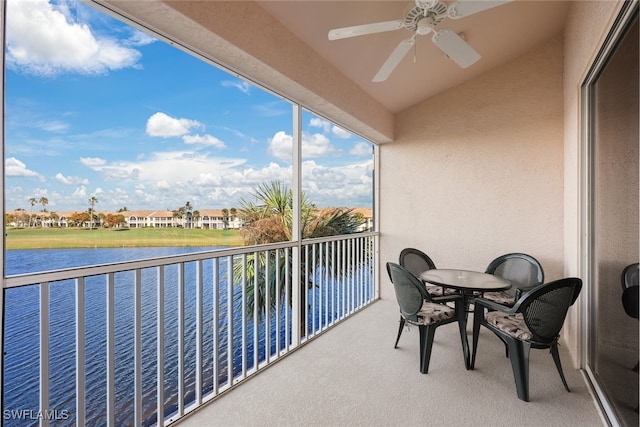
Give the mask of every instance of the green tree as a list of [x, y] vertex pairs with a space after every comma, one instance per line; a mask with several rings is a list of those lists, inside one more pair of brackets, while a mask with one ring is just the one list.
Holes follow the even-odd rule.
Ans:
[[[259, 185], [253, 195], [254, 201], [242, 200], [239, 216], [244, 222], [242, 233], [245, 244], [254, 245], [287, 241], [291, 240], [292, 234], [293, 206], [293, 193], [285, 184], [279, 181]], [[280, 251], [280, 255], [277, 259], [274, 252], [269, 252], [270, 259], [262, 252], [247, 257], [246, 280], [248, 285], [246, 296], [248, 313], [254, 313], [254, 305], [258, 303], [258, 313], [262, 316], [275, 306], [277, 300], [273, 298], [266, 304], [266, 286], [269, 286], [270, 295], [283, 299], [285, 291], [285, 281], [288, 277], [290, 283], [294, 283], [291, 276], [292, 268], [290, 256], [287, 264], [284, 251]], [[301, 219], [302, 239], [307, 238], [349, 234], [357, 232], [360, 223], [350, 209], [335, 208], [319, 209], [307, 199], [306, 195], [301, 193]], [[305, 281], [300, 277], [300, 306], [303, 311], [306, 301], [306, 290], [314, 284]], [[310, 267], [319, 265], [321, 254], [317, 251], [315, 259], [301, 259], [303, 273], [307, 261]], [[237, 262], [234, 266], [234, 282], [241, 282], [244, 265]], [[325, 254], [328, 260], [340, 258], [340, 244], [335, 248], [336, 254]], [[254, 284], [257, 275], [260, 286], [256, 295]], [[305, 315], [301, 315], [302, 323], [302, 330], [304, 330]], [[280, 295], [276, 295], [276, 289], [280, 289]], [[280, 269], [280, 274], [276, 275], [276, 269]], [[270, 283], [265, 283], [268, 276]], [[279, 277], [279, 283], [275, 282]]]

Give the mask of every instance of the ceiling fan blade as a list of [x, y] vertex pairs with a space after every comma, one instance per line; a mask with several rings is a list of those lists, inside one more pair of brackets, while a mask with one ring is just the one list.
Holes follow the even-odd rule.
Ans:
[[372, 81], [375, 82], [380, 82], [386, 80], [393, 71], [415, 43], [415, 35], [414, 37], [401, 41], [400, 43], [394, 50], [386, 61], [382, 66], [374, 77]]
[[462, 68], [466, 68], [473, 64], [481, 58], [480, 54], [476, 51], [470, 45], [451, 29], [445, 28], [435, 33], [432, 38], [433, 43]]
[[449, 5], [447, 13], [450, 18], [454, 19], [458, 19], [478, 13], [510, 2], [514, 0], [459, 0]]
[[334, 40], [352, 37], [396, 30], [403, 28], [404, 24], [402, 20], [396, 20], [392, 21], [388, 21], [368, 24], [353, 26], [330, 30], [328, 34], [328, 40]]

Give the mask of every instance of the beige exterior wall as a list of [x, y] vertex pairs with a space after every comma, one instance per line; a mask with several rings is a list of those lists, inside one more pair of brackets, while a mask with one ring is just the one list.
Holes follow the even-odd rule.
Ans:
[[[517, 59], [464, 84], [449, 90], [397, 115], [397, 141], [381, 146], [381, 262], [396, 261], [401, 249], [408, 246], [418, 247], [430, 255], [438, 267], [452, 267], [483, 271], [493, 258], [508, 252], [526, 252], [540, 260], [550, 281], [563, 275], [563, 162], [562, 38], [558, 37]], [[381, 294], [385, 298], [393, 298], [393, 291], [388, 278], [383, 277]]]

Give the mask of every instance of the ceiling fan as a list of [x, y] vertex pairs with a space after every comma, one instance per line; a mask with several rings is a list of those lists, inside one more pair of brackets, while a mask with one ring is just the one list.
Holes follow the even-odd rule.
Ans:
[[514, 0], [461, 0], [455, 1], [447, 6], [438, 0], [415, 0], [415, 5], [409, 8], [404, 19], [352, 26], [330, 30], [328, 34], [329, 40], [334, 40], [396, 30], [406, 28], [414, 33], [410, 38], [401, 41], [371, 81], [378, 82], [386, 80], [415, 43], [416, 35], [426, 35], [433, 31], [432, 42], [462, 68], [466, 68], [478, 61], [481, 56], [458, 34], [450, 28], [437, 29], [436, 27], [446, 18], [459, 19], [508, 3]]

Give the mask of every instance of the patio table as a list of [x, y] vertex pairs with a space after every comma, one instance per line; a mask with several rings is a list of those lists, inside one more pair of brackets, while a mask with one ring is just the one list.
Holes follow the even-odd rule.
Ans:
[[465, 298], [466, 303], [470, 302], [470, 299], [477, 295], [485, 292], [505, 290], [511, 288], [511, 283], [506, 279], [490, 274], [473, 271], [457, 269], [432, 269], [421, 273], [420, 278], [424, 281], [436, 285], [457, 290], [461, 292]]

